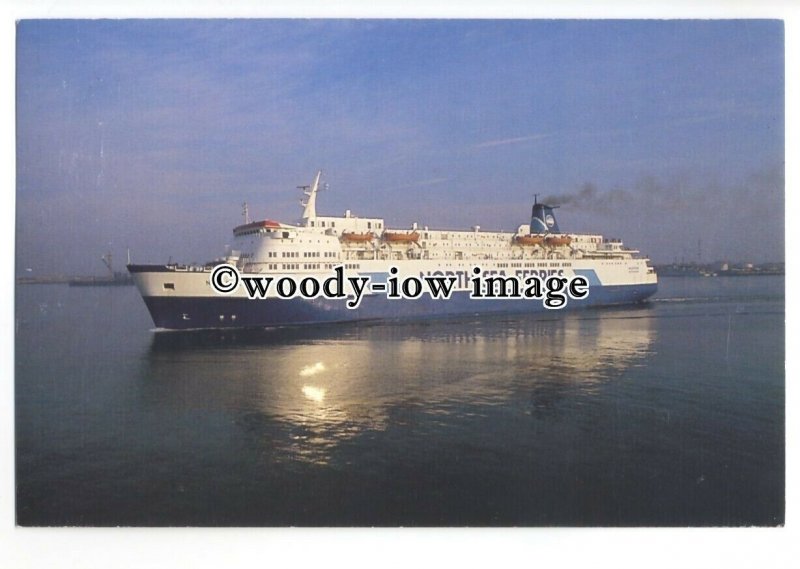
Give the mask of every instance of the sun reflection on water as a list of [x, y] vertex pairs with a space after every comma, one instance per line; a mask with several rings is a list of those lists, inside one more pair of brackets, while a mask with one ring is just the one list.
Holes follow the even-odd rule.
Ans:
[[308, 399], [316, 403], [321, 403], [324, 401], [327, 390], [326, 389], [308, 385], [304, 385], [301, 390], [303, 394]]
[[451, 421], [455, 418], [490, 413], [492, 408], [512, 403], [528, 414], [553, 407], [560, 399], [580, 393], [588, 397], [647, 357], [655, 337], [653, 323], [646, 314], [622, 312], [616, 317], [588, 314], [548, 320], [501, 319], [418, 325], [387, 325], [331, 331], [328, 336], [274, 343], [263, 339], [217, 346], [212, 355], [206, 346], [186, 350], [195, 361], [193, 378], [174, 378], [174, 353], [155, 353], [150, 362], [151, 387], [167, 391], [174, 387], [172, 398], [162, 392], [150, 398], [163, 404], [195, 405], [210, 409], [227, 407], [248, 416], [243, 428], [261, 444], [267, 442], [276, 452], [274, 459], [328, 465], [346, 442], [365, 435], [387, 432], [392, 425], [402, 428], [428, 428], [431, 421]]
[[302, 377], [309, 377], [317, 374], [326, 370], [325, 365], [321, 362], [316, 362], [316, 363], [303, 367], [298, 374]]

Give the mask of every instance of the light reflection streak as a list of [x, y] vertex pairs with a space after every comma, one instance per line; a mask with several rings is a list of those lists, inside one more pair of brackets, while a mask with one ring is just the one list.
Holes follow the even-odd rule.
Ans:
[[[384, 325], [368, 327], [331, 328], [327, 336], [318, 332], [311, 342], [295, 339], [281, 343], [263, 335], [214, 346], [213, 356], [206, 347], [181, 346], [152, 352], [149, 362], [148, 385], [157, 392], [149, 398], [156, 403], [211, 408], [228, 407], [241, 415], [243, 408], [256, 417], [243, 428], [253, 437], [265, 439], [283, 460], [325, 464], [336, 458], [338, 446], [367, 433], [385, 431], [393, 424], [423, 419], [448, 421], [451, 416], [485, 415], [493, 407], [530, 401], [534, 411], [553, 407], [552, 402], [579, 392], [589, 396], [633, 366], [641, 365], [656, 337], [652, 320], [645, 314], [619, 311], [617, 318], [608, 314], [564, 315], [556, 319], [465, 320], [423, 325]], [[196, 360], [195, 376], [175, 378], [172, 373], [183, 368], [174, 364], [174, 351], [185, 351]], [[297, 378], [315, 378], [297, 385]]]
[[304, 385], [301, 390], [304, 396], [308, 399], [316, 403], [321, 403], [324, 401], [327, 389], [312, 386], [308, 385]]
[[325, 365], [321, 362], [317, 362], [317, 363], [303, 367], [298, 374], [302, 377], [309, 377], [317, 374], [326, 370]]

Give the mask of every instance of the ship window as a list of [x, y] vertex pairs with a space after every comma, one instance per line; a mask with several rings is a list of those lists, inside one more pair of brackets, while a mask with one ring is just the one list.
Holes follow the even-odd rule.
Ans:
[[321, 223], [321, 227], [325, 227], [325, 223], [323, 220]]
[[331, 223], [331, 227], [335, 227], [335, 222], [332, 221]]
[[166, 290], [175, 290], [175, 286], [174, 283], [164, 283], [163, 285], [163, 289]]
[[285, 238], [289, 238], [289, 233], [288, 231], [284, 231], [283, 233], [282, 231], [282, 237]]
[[313, 221], [310, 222], [311, 227], [314, 227], [315, 226], [315, 222]]

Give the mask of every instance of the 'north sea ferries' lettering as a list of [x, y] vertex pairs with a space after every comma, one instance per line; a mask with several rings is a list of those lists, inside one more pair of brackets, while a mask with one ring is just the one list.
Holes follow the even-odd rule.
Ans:
[[[430, 271], [426, 272], [420, 272], [420, 278], [431, 277], [455, 277], [455, 289], [465, 290], [470, 288], [470, 275], [469, 271]], [[564, 276], [564, 269], [518, 269], [513, 273], [518, 277], [523, 279], [529, 276], [538, 276], [543, 279], [553, 275]], [[481, 272], [485, 277], [497, 275], [506, 276], [505, 270], [485, 270]]]

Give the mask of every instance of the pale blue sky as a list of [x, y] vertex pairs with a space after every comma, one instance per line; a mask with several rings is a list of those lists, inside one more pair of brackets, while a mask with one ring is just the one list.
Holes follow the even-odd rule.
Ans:
[[783, 258], [784, 64], [783, 27], [780, 21], [650, 21], [102, 20], [24, 21], [17, 28], [17, 240], [19, 266], [42, 272], [102, 272], [99, 256], [110, 248], [120, 260], [129, 245], [137, 262], [204, 261], [221, 254], [240, 218], [240, 203], [249, 201], [254, 216], [292, 221], [300, 214], [296, 185], [309, 183], [319, 167], [331, 189], [320, 196], [318, 212], [384, 216], [389, 224], [512, 229], [527, 221], [533, 192], [556, 197], [584, 193], [558, 210], [561, 229], [616, 235], [661, 262], [697, 257], [697, 242], [702, 239], [703, 259], [779, 260]]

